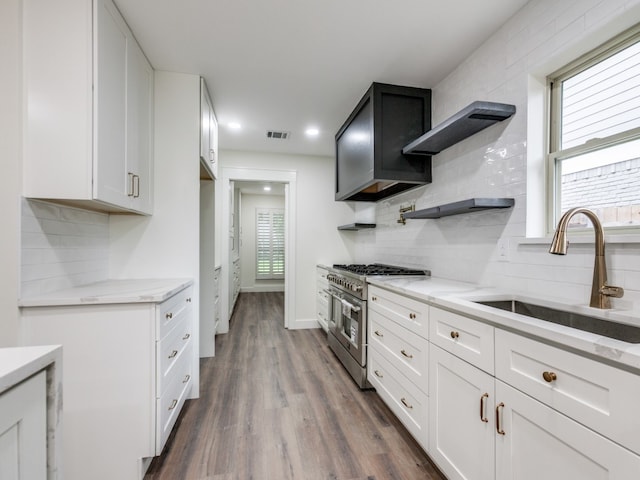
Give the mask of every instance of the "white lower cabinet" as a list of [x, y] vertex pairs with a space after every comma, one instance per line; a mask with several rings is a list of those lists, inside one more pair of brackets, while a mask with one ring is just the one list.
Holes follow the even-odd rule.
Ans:
[[59, 344], [63, 346], [64, 375], [63, 380], [63, 464], [65, 480], [140, 480], [152, 457], [160, 454], [185, 400], [190, 394], [195, 357], [192, 337], [194, 325], [192, 301], [193, 287], [188, 287], [160, 303], [134, 303], [35, 307], [21, 308], [25, 345]]
[[0, 480], [47, 480], [47, 415], [46, 392], [46, 373], [42, 371], [1, 394], [0, 403]]
[[[412, 313], [421, 308], [414, 300], [371, 285], [369, 292], [369, 335], [368, 378], [379, 394], [422, 446], [449, 480], [602, 480], [627, 480], [640, 478], [640, 420], [637, 411], [637, 401], [640, 396], [640, 376], [566, 350], [492, 326], [484, 322], [432, 306], [423, 314]], [[396, 350], [410, 351], [412, 342], [421, 351], [428, 351], [428, 366], [414, 371]], [[406, 324], [415, 328], [414, 319], [429, 327], [429, 335], [423, 338], [424, 346], [414, 340], [420, 337], [407, 329]], [[423, 385], [428, 377], [428, 389]]]
[[628, 480], [640, 478], [640, 457], [527, 395], [496, 379], [496, 397], [499, 401], [496, 415], [499, 420], [499, 427], [503, 434], [496, 434], [496, 480], [565, 480], [569, 479], [592, 480], [608, 479], [613, 480]]
[[316, 271], [316, 317], [319, 324], [324, 331], [328, 331], [328, 327], [329, 321], [331, 298], [328, 292], [328, 282], [327, 278], [328, 270], [321, 266], [317, 266]]
[[430, 387], [429, 438], [428, 453], [449, 480], [460, 479], [473, 480], [494, 479], [494, 451], [495, 419], [494, 415], [495, 401], [493, 377], [439, 347], [432, 345], [430, 363]]

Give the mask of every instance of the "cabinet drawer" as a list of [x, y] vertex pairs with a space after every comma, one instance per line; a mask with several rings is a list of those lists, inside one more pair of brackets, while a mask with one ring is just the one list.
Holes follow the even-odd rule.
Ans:
[[156, 383], [158, 396], [166, 390], [167, 386], [171, 381], [172, 376], [176, 374], [175, 370], [182, 357], [186, 355], [191, 348], [192, 327], [190, 317], [184, 316], [178, 325], [167, 335], [162, 340], [157, 343], [157, 370], [158, 378]]
[[382, 355], [395, 366], [413, 383], [424, 392], [428, 394], [428, 356], [429, 348], [427, 340], [404, 328], [384, 317], [375, 311], [371, 311], [369, 319], [369, 350], [374, 349]]
[[422, 446], [426, 450], [428, 446], [428, 431], [427, 427], [428, 403], [428, 396], [416, 387], [379, 353], [374, 350], [370, 352], [368, 360], [369, 364], [368, 377], [370, 383], [375, 387], [378, 394], [401, 421], [412, 435]]
[[487, 324], [447, 311], [431, 307], [430, 312], [430, 341], [435, 344], [490, 374], [494, 374], [494, 328]]
[[429, 314], [427, 305], [416, 300], [373, 286], [369, 286], [368, 295], [368, 309], [375, 311], [417, 334], [428, 339], [428, 326]]
[[156, 399], [156, 455], [160, 455], [168, 437], [172, 429], [183, 406], [192, 383], [192, 374], [191, 370], [192, 362], [192, 350], [189, 343], [189, 347], [180, 358], [176, 365], [175, 375], [171, 377], [169, 384], [163, 395]]
[[497, 329], [496, 334], [496, 377], [546, 404], [635, 452], [640, 454], [640, 417], [638, 413], [637, 402], [640, 397], [640, 376], [616, 368], [546, 344]]
[[193, 287], [188, 287], [170, 298], [166, 300], [157, 306], [158, 338], [160, 339], [164, 337], [169, 331], [173, 329], [175, 324], [178, 323], [179, 319], [191, 306], [193, 291]]
[[317, 268], [316, 271], [316, 282], [319, 288], [325, 288], [328, 286], [328, 282], [327, 277], [328, 271], [325, 269], [321, 268]]

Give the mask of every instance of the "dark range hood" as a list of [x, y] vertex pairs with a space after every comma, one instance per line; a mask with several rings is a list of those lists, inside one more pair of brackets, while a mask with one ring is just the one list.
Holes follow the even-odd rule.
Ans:
[[336, 135], [336, 190], [335, 199], [339, 201], [365, 201], [374, 202], [431, 182], [431, 156], [407, 154], [402, 153], [403, 147], [431, 129], [431, 90], [378, 83], [373, 83]]

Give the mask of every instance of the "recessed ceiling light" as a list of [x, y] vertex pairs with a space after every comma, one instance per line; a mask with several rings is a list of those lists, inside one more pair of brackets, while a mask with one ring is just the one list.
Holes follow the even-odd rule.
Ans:
[[263, 189], [265, 191], [271, 191], [271, 187], [269, 186], [264, 186]]
[[240, 123], [236, 122], [230, 122], [228, 125], [229, 128], [233, 130], [238, 130], [242, 127]]
[[315, 136], [319, 135], [319, 130], [316, 128], [309, 128], [304, 132], [309, 136]]

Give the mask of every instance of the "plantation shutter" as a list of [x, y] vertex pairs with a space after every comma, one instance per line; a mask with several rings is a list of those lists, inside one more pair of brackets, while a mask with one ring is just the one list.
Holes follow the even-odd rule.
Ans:
[[284, 277], [284, 236], [285, 230], [283, 209], [268, 209], [260, 208], [256, 210], [256, 278], [261, 279], [275, 279]]
[[560, 149], [564, 150], [584, 143], [592, 139], [602, 139], [640, 126], [640, 43], [636, 43], [562, 82], [562, 120]]

